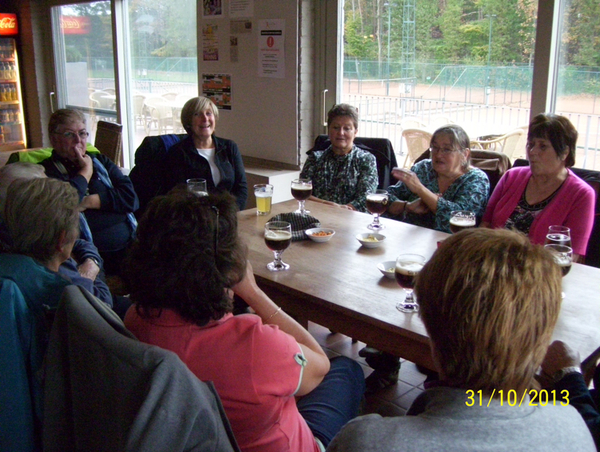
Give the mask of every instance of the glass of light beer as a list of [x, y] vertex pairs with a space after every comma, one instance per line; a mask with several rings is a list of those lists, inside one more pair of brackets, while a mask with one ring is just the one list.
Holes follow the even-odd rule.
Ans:
[[366, 200], [366, 208], [374, 217], [372, 223], [367, 226], [370, 230], [378, 231], [386, 227], [380, 223], [380, 215], [386, 212], [388, 206], [389, 198], [388, 192], [386, 190], [378, 189], [377, 190], [367, 193]]
[[290, 266], [282, 261], [281, 256], [283, 252], [290, 246], [292, 240], [291, 225], [289, 222], [281, 221], [273, 221], [265, 224], [265, 228], [264, 235], [265, 243], [269, 249], [273, 251], [275, 260], [266, 265], [270, 271], [281, 271], [288, 270]]
[[257, 215], [261, 216], [264, 215], [268, 215], [271, 211], [272, 200], [273, 192], [273, 185], [269, 184], [255, 184], [254, 187], [254, 192], [256, 200], [257, 210]]
[[476, 226], [476, 217], [474, 212], [468, 211], [452, 211], [450, 216], [449, 225], [450, 229], [452, 233], [456, 233], [468, 228], [472, 228]]
[[413, 293], [416, 275], [418, 274], [425, 264], [426, 260], [424, 256], [416, 254], [402, 254], [396, 259], [395, 276], [398, 283], [406, 292], [406, 296], [404, 300], [397, 303], [396, 308], [402, 312], [413, 313], [418, 312], [419, 307], [416, 298]]
[[298, 201], [299, 205], [299, 209], [294, 212], [304, 215], [311, 212], [305, 209], [305, 200], [311, 196], [312, 192], [312, 181], [308, 179], [294, 179], [291, 184], [291, 192], [293, 197]]

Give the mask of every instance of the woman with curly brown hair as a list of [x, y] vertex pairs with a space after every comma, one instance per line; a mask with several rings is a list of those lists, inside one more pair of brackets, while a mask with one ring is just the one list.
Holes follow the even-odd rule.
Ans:
[[[176, 190], [151, 202], [138, 227], [137, 238], [126, 261], [125, 273], [131, 288], [131, 298], [135, 304], [126, 315], [125, 324], [140, 340], [175, 352], [201, 380], [213, 380], [242, 451], [321, 451], [345, 423], [357, 415], [364, 387], [363, 373], [359, 365], [351, 359], [337, 358], [330, 361], [314, 338], [300, 325], [277, 306], [257, 285], [250, 265], [246, 260], [246, 250], [238, 238], [235, 200], [229, 193], [198, 197], [184, 190]], [[256, 314], [232, 315], [232, 292], [244, 299]]]

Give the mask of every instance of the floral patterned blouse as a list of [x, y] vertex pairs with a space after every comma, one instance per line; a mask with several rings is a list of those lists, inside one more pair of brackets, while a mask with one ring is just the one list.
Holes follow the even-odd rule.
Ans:
[[323, 151], [314, 151], [310, 154], [303, 167], [300, 177], [312, 180], [313, 188], [312, 196], [343, 205], [350, 204], [359, 211], [366, 212], [366, 193], [377, 189], [378, 183], [378, 176], [375, 156], [368, 152], [354, 146], [348, 154], [342, 156], [335, 154], [330, 147]]
[[[405, 222], [445, 232], [451, 232], [449, 228], [450, 213], [455, 210], [465, 210], [475, 212], [478, 224], [485, 211], [489, 196], [489, 179], [483, 171], [477, 168], [471, 168], [468, 172], [455, 180], [438, 200], [436, 213], [429, 212], [422, 215], [407, 212], [402, 214], [398, 219]], [[412, 170], [417, 176], [422, 184], [433, 193], [439, 193], [437, 174], [434, 170], [430, 159], [426, 159], [413, 166]], [[410, 191], [401, 181], [396, 184], [387, 188], [390, 195], [390, 202], [402, 200], [410, 202], [415, 200], [419, 197]]]

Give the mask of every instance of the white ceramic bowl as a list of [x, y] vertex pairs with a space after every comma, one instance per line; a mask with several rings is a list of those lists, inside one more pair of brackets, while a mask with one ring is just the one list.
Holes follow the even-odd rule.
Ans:
[[385, 261], [387, 262], [382, 262], [377, 265], [377, 267], [383, 275], [384, 275], [388, 278], [393, 279], [395, 279], [395, 268], [396, 262], [394, 261]]
[[[334, 229], [326, 228], [312, 228], [305, 231], [306, 235], [312, 240], [316, 242], [327, 242], [332, 238], [335, 233]], [[319, 233], [325, 233], [328, 235], [314, 235]]]
[[363, 233], [356, 236], [357, 240], [361, 243], [361, 245], [367, 248], [377, 248], [382, 244], [385, 239], [384, 235], [377, 233], [372, 232], [368, 233]]

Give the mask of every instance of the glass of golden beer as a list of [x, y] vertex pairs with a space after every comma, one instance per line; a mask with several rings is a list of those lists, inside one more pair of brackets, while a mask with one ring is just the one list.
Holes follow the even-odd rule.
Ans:
[[261, 216], [270, 214], [271, 210], [272, 203], [273, 189], [273, 185], [269, 184], [255, 184], [254, 187], [254, 193], [256, 198], [257, 214]]

